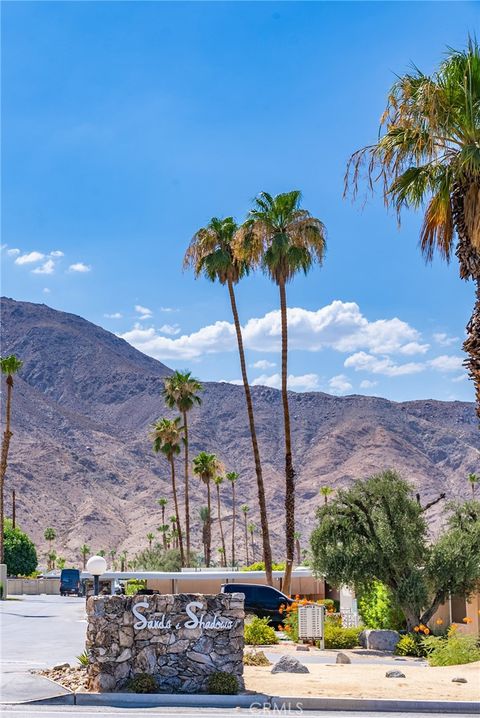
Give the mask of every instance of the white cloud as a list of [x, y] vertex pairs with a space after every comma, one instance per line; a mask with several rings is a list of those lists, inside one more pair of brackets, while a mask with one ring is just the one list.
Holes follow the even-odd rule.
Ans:
[[376, 357], [362, 351], [352, 355], [345, 360], [344, 365], [347, 368], [352, 368], [356, 371], [365, 371], [377, 374], [382, 374], [390, 377], [413, 374], [421, 372], [425, 370], [425, 364], [412, 362], [401, 364], [396, 364], [390, 357]]
[[50, 256], [59, 258], [64, 256], [64, 252], [63, 252], [59, 250], [55, 250], [51, 252], [50, 251]]
[[[314, 391], [319, 389], [319, 379], [317, 374], [311, 373], [301, 375], [289, 375], [287, 381], [287, 388], [293, 391], [297, 390]], [[270, 375], [262, 375], [256, 378], [251, 382], [252, 386], [266, 386], [279, 389], [281, 388], [281, 375], [278, 373]]]
[[452, 379], [451, 381], [456, 383], [464, 381], [468, 379], [468, 375], [465, 373], [463, 374], [462, 374], [453, 378]]
[[110, 319], [121, 319], [123, 315], [119, 312], [115, 312], [113, 313], [104, 313], [103, 317]]
[[241, 379], [233, 379], [229, 380], [225, 379], [221, 379], [217, 381], [220, 383], [227, 383], [237, 385], [243, 385], [243, 380]]
[[81, 262], [77, 262], [77, 263], [72, 264], [68, 267], [70, 272], [85, 273], [91, 271], [91, 266], [85, 264], [85, 263]]
[[398, 349], [399, 353], [403, 355], [407, 355], [424, 354], [429, 350], [430, 346], [429, 344], [421, 344], [417, 342], [409, 342]]
[[46, 287], [42, 289], [43, 293], [49, 294], [52, 291], [48, 288]]
[[463, 368], [463, 361], [462, 357], [442, 355], [428, 361], [428, 366], [438, 371], [446, 373], [449, 372], [455, 372]]
[[55, 268], [55, 264], [53, 260], [51, 259], [47, 259], [42, 265], [32, 270], [32, 273], [39, 274], [51, 274], [53, 273]]
[[169, 313], [178, 312], [179, 310], [178, 308], [168, 307], [160, 307], [160, 311], [165, 313]]
[[331, 378], [328, 382], [329, 389], [334, 393], [342, 394], [352, 389], [352, 385], [348, 379], [344, 374], [340, 374]]
[[249, 365], [251, 367], [256, 369], [265, 370], [275, 367], [277, 363], [266, 360], [259, 360]]
[[443, 332], [433, 333], [433, 338], [435, 342], [442, 346], [449, 346], [454, 344], [460, 341], [458, 337], [451, 337]]
[[[341, 352], [353, 352], [364, 349], [374, 354], [412, 353], [416, 351], [423, 354], [427, 346], [419, 343], [421, 337], [418, 331], [397, 318], [369, 322], [361, 313], [357, 304], [336, 301], [316, 311], [294, 308], [288, 309], [289, 333], [289, 347], [294, 350], [318, 351], [328, 348]], [[189, 335], [183, 335], [174, 340], [169, 340], [150, 329], [139, 332], [138, 327], [122, 336], [140, 350], [159, 359], [188, 359], [200, 357], [204, 353], [215, 353], [236, 350], [234, 326], [228, 322], [222, 321], [204, 327]], [[281, 344], [281, 313], [277, 310], [267, 313], [263, 317], [249, 319], [243, 329], [244, 342], [247, 349], [263, 352], [279, 351]], [[139, 319], [152, 317], [151, 310], [143, 307], [144, 313], [139, 312]]]
[[16, 248], [7, 249], [7, 251], [6, 252], [8, 256], [17, 256], [21, 253], [20, 249]]
[[165, 324], [160, 327], [159, 331], [164, 334], [174, 336], [179, 334], [181, 330], [181, 327], [177, 324], [172, 325], [166, 324]]
[[18, 256], [14, 264], [21, 265], [38, 262], [44, 259], [45, 255], [37, 251], [31, 251], [33, 252], [26, 253], [20, 256]]
[[148, 308], [138, 304], [134, 307], [135, 311], [141, 316], [139, 318], [142, 320], [150, 318], [153, 316], [152, 310]]
[[359, 385], [361, 389], [368, 389], [373, 388], [379, 384], [377, 383], [379, 382], [366, 379], [361, 381]]

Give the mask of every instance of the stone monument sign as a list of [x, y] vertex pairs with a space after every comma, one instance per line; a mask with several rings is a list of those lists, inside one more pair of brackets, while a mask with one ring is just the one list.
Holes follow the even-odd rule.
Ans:
[[244, 609], [244, 595], [237, 592], [214, 595], [190, 594], [165, 595], [113, 596], [90, 597], [87, 602], [87, 638], [89, 690], [101, 692], [122, 690], [131, 678], [140, 673], [148, 673], [155, 677], [159, 691], [192, 693], [206, 691], [209, 674], [220, 671], [236, 675], [241, 689], [243, 685]]

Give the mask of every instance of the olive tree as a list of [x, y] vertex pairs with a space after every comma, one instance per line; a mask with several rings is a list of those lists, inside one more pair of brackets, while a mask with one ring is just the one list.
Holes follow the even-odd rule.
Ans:
[[395, 601], [404, 613], [409, 630], [419, 623], [427, 623], [440, 605], [452, 594], [470, 595], [480, 584], [480, 502], [468, 501], [462, 504], [449, 504], [444, 513], [444, 526], [438, 539], [430, 542], [425, 513], [438, 499], [422, 507], [418, 494], [414, 495], [412, 486], [395, 472], [390, 470], [363, 480], [357, 480], [350, 488], [337, 491], [336, 497], [317, 511], [318, 524], [311, 537], [314, 570], [317, 575], [325, 575], [333, 585], [349, 585], [357, 591], [367, 590], [376, 580], [389, 588]]

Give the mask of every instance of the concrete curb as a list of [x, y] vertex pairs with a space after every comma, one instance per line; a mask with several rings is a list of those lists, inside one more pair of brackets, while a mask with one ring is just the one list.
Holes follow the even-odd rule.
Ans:
[[315, 710], [320, 711], [363, 711], [374, 712], [439, 713], [467, 715], [480, 715], [480, 706], [478, 702], [470, 701], [449, 701], [427, 700], [395, 699], [367, 699], [324, 697], [310, 697], [270, 696], [270, 706], [278, 711], [296, 710], [300, 706], [303, 711]]
[[219, 695], [203, 694], [145, 694], [123, 693], [75, 693], [75, 705], [127, 707], [173, 707], [248, 708], [253, 704], [269, 704], [270, 700], [268, 696], [260, 694]]

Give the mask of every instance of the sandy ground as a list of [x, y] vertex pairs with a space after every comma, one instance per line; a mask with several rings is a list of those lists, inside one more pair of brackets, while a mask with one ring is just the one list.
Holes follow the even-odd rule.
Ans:
[[[245, 666], [245, 681], [247, 689], [271, 695], [294, 696], [350, 697], [361, 698], [393, 698], [435, 700], [480, 700], [480, 662], [452, 667], [438, 667], [398, 665], [398, 669], [405, 673], [406, 679], [386, 678], [385, 672], [396, 667], [389, 665], [364, 665], [308, 664], [310, 674], [271, 674], [271, 667], [253, 667]], [[464, 677], [469, 681], [465, 684], [451, 683], [453, 677]]]

